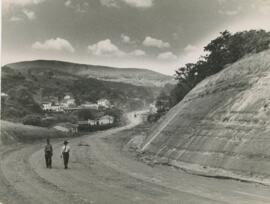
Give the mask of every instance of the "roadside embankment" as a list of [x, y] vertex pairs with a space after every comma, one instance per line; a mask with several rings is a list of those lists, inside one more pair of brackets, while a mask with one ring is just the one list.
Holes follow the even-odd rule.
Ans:
[[254, 178], [254, 180], [266, 180], [270, 178], [270, 85], [270, 50], [261, 53], [248, 56], [229, 66], [221, 72], [206, 79], [199, 84], [178, 104], [161, 119], [141, 146], [141, 150], [153, 160], [160, 161], [176, 166], [199, 172], [203, 172], [208, 175], [235, 177]]
[[63, 133], [59, 131], [52, 129], [45, 128], [27, 125], [22, 125], [24, 124], [10, 122], [1, 120], [1, 134], [0, 145], [3, 144], [12, 144], [18, 142], [26, 142], [28, 143], [47, 138], [55, 138], [66, 137], [66, 134]]

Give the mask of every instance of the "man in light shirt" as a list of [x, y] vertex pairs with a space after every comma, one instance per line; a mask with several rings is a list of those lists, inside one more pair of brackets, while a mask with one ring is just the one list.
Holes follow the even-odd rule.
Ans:
[[65, 139], [64, 144], [62, 148], [61, 154], [61, 158], [63, 157], [64, 164], [64, 168], [66, 169], [68, 168], [69, 154], [70, 150], [70, 146], [68, 144], [68, 140], [67, 142]]

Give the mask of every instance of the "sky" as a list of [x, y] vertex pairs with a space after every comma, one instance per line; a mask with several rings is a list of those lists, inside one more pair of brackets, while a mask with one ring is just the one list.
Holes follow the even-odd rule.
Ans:
[[270, 31], [270, 0], [2, 0], [2, 65], [14, 62], [41, 59], [46, 59], [129, 68], [146, 68], [166, 74], [173, 75], [176, 69], [186, 63], [195, 62], [203, 54], [203, 47], [213, 39], [218, 36], [219, 32], [226, 30], [233, 32], [252, 29], [264, 29]]

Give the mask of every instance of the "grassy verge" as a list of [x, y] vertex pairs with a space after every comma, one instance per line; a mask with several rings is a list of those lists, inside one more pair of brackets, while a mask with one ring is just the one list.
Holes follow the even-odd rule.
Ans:
[[1, 121], [1, 137], [0, 144], [10, 144], [18, 142], [26, 142], [28, 143], [48, 138], [54, 138], [67, 137], [67, 135], [59, 131], [52, 129], [45, 128], [27, 125], [25, 125], [18, 123], [14, 123], [5, 121]]

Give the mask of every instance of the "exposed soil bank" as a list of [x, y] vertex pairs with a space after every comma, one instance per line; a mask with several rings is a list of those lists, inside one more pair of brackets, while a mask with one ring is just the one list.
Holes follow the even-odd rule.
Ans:
[[29, 143], [47, 139], [48, 138], [62, 138], [67, 136], [67, 135], [61, 132], [54, 129], [51, 129], [34, 126], [26, 125], [24, 125], [20, 123], [14, 123], [6, 121], [1, 121], [1, 130], [0, 145], [3, 144], [12, 144], [20, 142], [25, 143]]
[[264, 52], [246, 57], [217, 74], [203, 81], [197, 86], [154, 127], [151, 134], [146, 138], [141, 146], [141, 150], [152, 160], [165, 160], [172, 165], [208, 175], [217, 176], [222, 176], [255, 181], [260, 182], [269, 183], [270, 173], [270, 60], [270, 50]]

